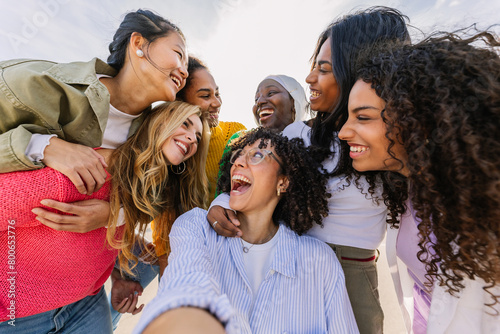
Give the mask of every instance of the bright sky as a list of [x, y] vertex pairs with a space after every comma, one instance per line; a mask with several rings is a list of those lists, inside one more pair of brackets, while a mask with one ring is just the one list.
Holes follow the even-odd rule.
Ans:
[[[152, 10], [176, 23], [186, 35], [189, 51], [199, 57], [207, 63], [219, 86], [223, 100], [221, 120], [239, 121], [249, 127], [255, 127], [251, 109], [257, 84], [268, 74], [284, 74], [294, 77], [307, 88], [304, 80], [310, 68], [309, 60], [319, 35], [328, 24], [336, 18], [353, 11], [375, 5], [384, 5], [396, 8], [408, 16], [412, 25], [427, 33], [437, 30], [453, 30], [477, 23], [481, 29], [499, 22], [500, 0], [394, 0], [390, 1], [326, 0], [137, 0], [20, 0], [14, 1], [3, 1], [0, 17], [0, 59], [23, 58], [45, 59], [64, 62], [90, 59], [97, 56], [104, 60], [108, 57], [107, 47], [125, 12], [142, 8]], [[414, 40], [422, 38], [422, 34], [415, 30]]]

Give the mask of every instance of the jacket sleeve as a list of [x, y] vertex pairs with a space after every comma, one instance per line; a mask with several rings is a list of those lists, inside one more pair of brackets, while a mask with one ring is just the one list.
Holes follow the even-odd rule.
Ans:
[[72, 65], [60, 65], [52, 62], [28, 60], [12, 60], [0, 63], [0, 173], [41, 168], [44, 164], [31, 162], [29, 158], [25, 156], [26, 149], [33, 133], [46, 134], [54, 134], [67, 141], [93, 147], [99, 146], [102, 139], [102, 130], [105, 125], [109, 108], [109, 94], [103, 85], [99, 83], [90, 63], [80, 63]]

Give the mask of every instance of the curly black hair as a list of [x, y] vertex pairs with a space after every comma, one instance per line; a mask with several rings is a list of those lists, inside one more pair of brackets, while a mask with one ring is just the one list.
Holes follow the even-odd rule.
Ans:
[[315, 224], [322, 225], [322, 218], [328, 215], [328, 200], [329, 194], [326, 189], [327, 178], [320, 172], [321, 164], [315, 161], [308, 152], [300, 138], [289, 139], [274, 131], [260, 127], [248, 131], [241, 137], [232, 142], [228, 151], [223, 156], [221, 160], [221, 171], [217, 186], [222, 192], [231, 192], [231, 179], [230, 172], [232, 165], [229, 161], [232, 154], [235, 150], [243, 148], [260, 140], [259, 148], [264, 148], [269, 144], [275, 151], [283, 167], [279, 174], [286, 176], [289, 182], [287, 190], [282, 196], [273, 214], [273, 220], [276, 225], [282, 221], [299, 235], [305, 233]]
[[[500, 41], [493, 33], [481, 32], [471, 37], [461, 38], [456, 34], [451, 33], [435, 35], [413, 46], [407, 46], [375, 56], [359, 71], [359, 78], [370, 84], [386, 103], [383, 118], [387, 128], [386, 136], [393, 145], [395, 137], [402, 143], [409, 157], [404, 163], [410, 173], [408, 177], [412, 205], [420, 222], [418, 228], [420, 237], [418, 259], [426, 264], [427, 276], [430, 280], [436, 279], [452, 294], [464, 288], [464, 278], [485, 280], [487, 290], [500, 284], [500, 61], [498, 50]], [[408, 185], [404, 184], [385, 184], [397, 191], [405, 191]], [[493, 298], [492, 306], [499, 302], [500, 296], [495, 296], [490, 292]], [[388, 153], [395, 157], [389, 146]], [[391, 173], [386, 173], [384, 177], [390, 177]]]

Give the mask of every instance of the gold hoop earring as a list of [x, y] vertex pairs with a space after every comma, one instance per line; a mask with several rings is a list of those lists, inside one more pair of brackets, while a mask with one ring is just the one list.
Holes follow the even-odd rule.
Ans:
[[182, 165], [182, 167], [178, 167], [181, 166], [181, 165], [171, 165], [170, 168], [173, 173], [179, 175], [183, 173], [186, 169], [186, 165], [184, 161], [183, 160]]
[[279, 197], [281, 193], [281, 188], [278, 188], [277, 191], [277, 196]]

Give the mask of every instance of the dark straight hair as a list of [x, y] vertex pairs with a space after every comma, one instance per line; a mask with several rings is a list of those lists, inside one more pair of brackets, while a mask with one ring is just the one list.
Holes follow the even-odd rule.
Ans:
[[141, 9], [134, 12], [127, 13], [116, 32], [111, 43], [109, 45], [109, 50], [110, 54], [107, 60], [107, 63], [119, 71], [124, 65], [127, 49], [132, 33], [136, 32], [141, 34], [148, 42], [150, 44], [159, 38], [168, 36], [171, 32], [177, 32], [184, 40], [184, 36], [178, 27], [166, 19], [148, 10], [143, 10]]
[[176, 94], [176, 100], [183, 101], [185, 101], [187, 88], [191, 86], [192, 82], [192, 74], [193, 74], [198, 70], [203, 69], [209, 71], [207, 66], [199, 59], [191, 55], [190, 55], [188, 59], [188, 70], [189, 76], [187, 77], [185, 86]]
[[[319, 37], [314, 53], [311, 59], [314, 65], [320, 49], [326, 40], [330, 37], [331, 58], [333, 74], [339, 87], [339, 95], [337, 103], [331, 106], [329, 112], [317, 112], [312, 128], [311, 139], [312, 144], [329, 151], [332, 144], [335, 140], [336, 134], [347, 120], [348, 114], [347, 105], [350, 91], [357, 77], [357, 71], [359, 67], [358, 58], [361, 53], [365, 55], [376, 48], [376, 44], [392, 42], [409, 43], [410, 39], [406, 24], [409, 19], [397, 10], [387, 7], [376, 6], [344, 16], [330, 24]], [[349, 154], [341, 150], [339, 164], [336, 170], [342, 174], [345, 166], [348, 170], [351, 162], [341, 158]]]

